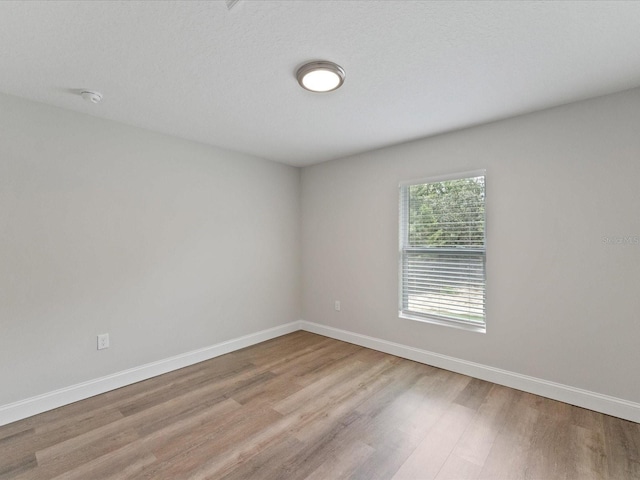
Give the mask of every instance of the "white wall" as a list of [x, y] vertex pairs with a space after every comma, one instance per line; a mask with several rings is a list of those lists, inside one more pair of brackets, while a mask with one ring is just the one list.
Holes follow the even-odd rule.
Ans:
[[[1, 405], [300, 319], [299, 170], [294, 168], [0, 94], [0, 401]], [[111, 349], [96, 351], [96, 334], [107, 332], [111, 335]]]
[[[640, 363], [640, 245], [603, 244], [603, 237], [640, 236], [640, 88], [495, 123], [304, 168], [302, 174], [303, 319], [317, 323], [636, 402], [640, 401], [640, 384], [637, 380], [637, 367]], [[487, 334], [481, 334], [398, 318], [398, 181], [480, 169], [487, 168]], [[341, 300], [341, 312], [334, 311], [334, 300]]]

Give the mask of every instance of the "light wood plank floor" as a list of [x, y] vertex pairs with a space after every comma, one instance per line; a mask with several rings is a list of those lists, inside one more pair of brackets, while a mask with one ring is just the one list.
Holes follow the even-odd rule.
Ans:
[[306, 332], [298, 332], [2, 427], [0, 431], [0, 479], [208, 479], [416, 479], [617, 479], [640, 479], [640, 425]]

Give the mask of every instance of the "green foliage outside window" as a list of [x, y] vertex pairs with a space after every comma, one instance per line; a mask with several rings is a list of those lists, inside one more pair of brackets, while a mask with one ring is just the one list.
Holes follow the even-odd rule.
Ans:
[[483, 176], [409, 186], [409, 245], [427, 247], [470, 247], [482, 248], [484, 244], [484, 197], [485, 193]]

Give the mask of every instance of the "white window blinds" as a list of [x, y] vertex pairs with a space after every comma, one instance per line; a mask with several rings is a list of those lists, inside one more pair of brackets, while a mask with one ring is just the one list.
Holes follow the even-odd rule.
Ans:
[[408, 317], [484, 328], [485, 322], [485, 172], [473, 172], [462, 177], [416, 183], [402, 184], [400, 190], [400, 315]]

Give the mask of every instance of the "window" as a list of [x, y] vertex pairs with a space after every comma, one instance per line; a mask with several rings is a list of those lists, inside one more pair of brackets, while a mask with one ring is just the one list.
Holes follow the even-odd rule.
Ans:
[[459, 327], [484, 332], [485, 326], [485, 171], [478, 171], [448, 177], [401, 183], [400, 191], [400, 317]]

